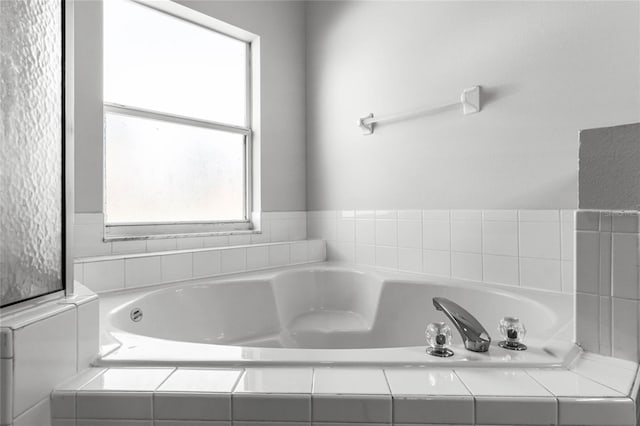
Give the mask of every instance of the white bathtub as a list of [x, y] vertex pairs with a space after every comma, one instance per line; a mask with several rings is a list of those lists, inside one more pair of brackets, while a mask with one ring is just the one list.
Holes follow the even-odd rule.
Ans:
[[[122, 292], [101, 296], [102, 356], [96, 365], [261, 365], [326, 364], [425, 365], [441, 364], [485, 365], [511, 363], [521, 366], [556, 366], [566, 363], [572, 352], [572, 297], [567, 295], [438, 278], [329, 264], [316, 264], [220, 278], [192, 281], [149, 289]], [[465, 350], [457, 331], [452, 327], [455, 356], [448, 358], [436, 358], [425, 353], [424, 331], [427, 323], [446, 320], [444, 314], [435, 310], [431, 299], [437, 296], [444, 296], [456, 302], [475, 315], [491, 335], [493, 341], [489, 353], [476, 353]], [[529, 350], [522, 352], [508, 351], [497, 346], [500, 337], [497, 331], [498, 321], [504, 316], [517, 316], [526, 324]], [[135, 308], [143, 314], [141, 320], [135, 323], [130, 316]]]

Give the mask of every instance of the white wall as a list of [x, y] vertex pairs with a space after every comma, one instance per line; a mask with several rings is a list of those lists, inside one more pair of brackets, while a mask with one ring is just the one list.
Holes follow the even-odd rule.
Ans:
[[[307, 5], [307, 209], [556, 208], [576, 208], [579, 130], [636, 121], [640, 118], [640, 63], [639, 2], [319, 2]], [[482, 84], [485, 104], [480, 114], [465, 116], [454, 111], [378, 127], [373, 136], [361, 136], [356, 119], [371, 112], [382, 115], [430, 105], [437, 106], [456, 101], [462, 88]]]
[[[261, 97], [262, 101], [261, 158], [262, 211], [305, 210], [305, 118], [304, 5], [298, 2], [276, 1], [216, 2], [180, 1], [178, 2], [261, 36]], [[76, 5], [76, 100], [75, 112], [76, 116], [76, 212], [95, 213], [102, 211], [103, 184], [102, 179], [103, 152], [102, 147], [102, 18], [100, 1], [78, 1]]]

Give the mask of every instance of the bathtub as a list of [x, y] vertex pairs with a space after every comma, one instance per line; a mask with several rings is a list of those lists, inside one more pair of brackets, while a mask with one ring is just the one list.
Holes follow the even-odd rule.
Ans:
[[[343, 265], [322, 263], [231, 276], [189, 281], [162, 286], [101, 295], [101, 356], [94, 364], [101, 366], [169, 365], [176, 366], [289, 365], [388, 365], [419, 366], [435, 365], [503, 366], [507, 363], [525, 367], [566, 365], [577, 350], [571, 342], [573, 334], [573, 308], [571, 295], [546, 292]], [[447, 320], [444, 314], [435, 310], [431, 299], [437, 296], [446, 297], [466, 308], [482, 323], [492, 337], [491, 349], [484, 354], [465, 350], [458, 332], [452, 325], [454, 357], [438, 358], [426, 354], [424, 331], [427, 323]], [[503, 316], [518, 316], [527, 327], [527, 352], [510, 351], [496, 346], [500, 338], [496, 325]]]

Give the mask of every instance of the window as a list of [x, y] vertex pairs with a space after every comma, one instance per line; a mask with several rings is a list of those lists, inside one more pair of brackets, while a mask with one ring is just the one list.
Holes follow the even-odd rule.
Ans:
[[239, 230], [250, 229], [251, 112], [251, 43], [217, 31], [203, 25], [130, 0], [110, 0], [104, 2], [104, 66], [105, 220], [107, 237], [134, 236]]

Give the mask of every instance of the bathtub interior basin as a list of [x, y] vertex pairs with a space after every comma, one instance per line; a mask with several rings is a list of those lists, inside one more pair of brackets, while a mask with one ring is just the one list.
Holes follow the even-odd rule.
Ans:
[[[233, 353], [235, 348], [242, 350], [244, 359], [249, 354], [281, 354], [304, 353], [313, 358], [320, 350], [341, 357], [350, 350], [389, 351], [405, 347], [424, 353], [425, 342], [424, 331], [428, 323], [441, 321], [448, 322], [444, 314], [435, 310], [432, 301], [433, 297], [446, 297], [463, 306], [481, 322], [497, 343], [500, 337], [497, 331], [499, 320], [506, 316], [518, 316], [527, 327], [529, 345], [543, 353], [549, 342], [570, 339], [572, 309], [570, 296], [530, 291], [511, 292], [506, 289], [472, 283], [426, 280], [333, 266], [316, 266], [285, 270], [223, 280], [186, 283], [124, 296], [107, 297], [103, 309], [104, 332], [112, 339], [120, 343], [119, 353], [137, 350], [150, 342], [167, 346], [169, 342], [191, 345], [192, 349]], [[452, 325], [454, 346], [462, 347], [460, 337]]]

